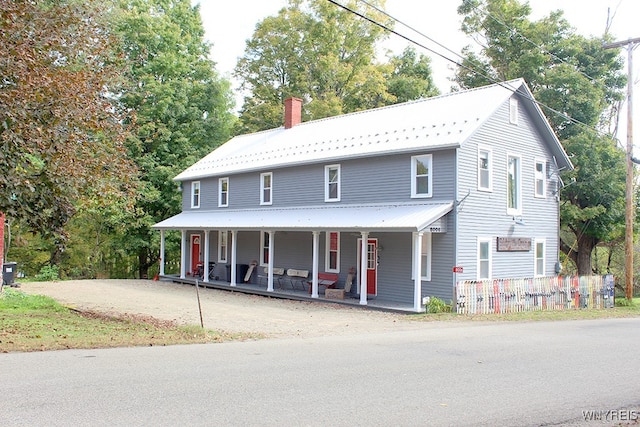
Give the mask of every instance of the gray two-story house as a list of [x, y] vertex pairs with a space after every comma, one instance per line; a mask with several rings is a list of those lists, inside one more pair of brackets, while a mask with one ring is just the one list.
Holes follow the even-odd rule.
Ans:
[[[560, 171], [573, 168], [570, 161], [523, 79], [488, 86], [391, 106], [301, 123], [301, 100], [293, 98], [286, 100], [284, 127], [235, 137], [175, 177], [183, 188], [183, 212], [154, 226], [161, 231], [163, 246], [165, 230], [180, 230], [182, 235], [181, 278], [188, 278], [200, 262], [204, 265], [204, 281], [218, 280], [231, 286], [254, 279], [236, 266], [255, 264], [255, 272], [265, 271], [264, 289], [277, 294], [281, 270], [308, 270], [308, 291], [312, 298], [319, 298], [323, 273], [337, 274], [339, 288], [349, 283], [352, 298], [364, 305], [373, 299], [399, 305], [410, 311], [421, 311], [424, 296], [433, 296], [453, 301], [455, 281], [555, 275], [558, 261]], [[160, 275], [164, 275], [164, 252], [162, 248]]]

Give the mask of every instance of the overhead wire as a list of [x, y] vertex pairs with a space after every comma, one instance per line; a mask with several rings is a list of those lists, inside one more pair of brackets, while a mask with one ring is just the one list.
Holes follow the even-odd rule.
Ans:
[[[326, 0], [329, 2], [381, 28], [386, 31], [399, 37], [448, 61], [470, 72], [485, 78], [487, 81], [500, 86], [514, 93], [516, 92], [513, 88], [498, 80], [476, 69], [450, 58], [443, 54], [391, 28], [386, 25], [334, 0]], [[620, 141], [611, 135], [592, 126], [582, 122], [527, 95], [520, 93], [520, 95], [548, 111], [572, 123], [580, 126], [594, 132], [599, 135], [604, 136], [610, 139], [618, 145], [622, 146]], [[379, 8], [371, 4], [365, 0], [357, 0], [390, 18], [392, 20], [424, 37], [447, 50], [462, 58], [463, 57], [442, 44], [425, 35]]]
[[[478, 70], [450, 58], [383, 24], [359, 12], [339, 3], [335, 0], [326, 0], [331, 3], [381, 28], [386, 31], [403, 39], [442, 58], [443, 59], [484, 78], [488, 81], [498, 85], [516, 94], [515, 89]], [[537, 105], [572, 123], [580, 126], [594, 132], [599, 135], [607, 137], [622, 147], [621, 142], [613, 136], [563, 113], [525, 94], [519, 93], [526, 98]], [[357, 0], [360, 2], [386, 16], [395, 22], [423, 37], [433, 43], [464, 60], [461, 55], [418, 30], [390, 15], [390, 14], [365, 0]], [[541, 51], [570, 66], [576, 71], [591, 81], [596, 82], [596, 80], [559, 57], [541, 47], [500, 21], [491, 14], [487, 13], [490, 18], [511, 31], [513, 31], [523, 39], [528, 42]], [[571, 250], [580, 237], [585, 232], [592, 219], [588, 219], [576, 237], [576, 241], [571, 245]], [[478, 41], [475, 42], [479, 44], [487, 50], [487, 46], [482, 46]]]

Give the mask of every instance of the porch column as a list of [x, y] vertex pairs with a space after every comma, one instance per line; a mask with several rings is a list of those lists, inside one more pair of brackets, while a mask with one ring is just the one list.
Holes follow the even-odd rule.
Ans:
[[186, 245], [187, 247], [186, 238], [186, 230], [182, 229], [184, 230], [181, 230], [181, 253], [180, 274], [180, 278], [185, 280], [186, 276], [186, 260], [187, 252]]
[[367, 305], [367, 291], [368, 289], [367, 276], [368, 258], [367, 260], [368, 250], [368, 232], [362, 232], [361, 235], [362, 241], [361, 248], [361, 252], [360, 279], [360, 305]]
[[318, 262], [319, 256], [318, 252], [319, 248], [319, 231], [313, 231], [313, 241], [312, 274], [312, 298], [319, 298], [318, 287]]
[[237, 251], [237, 244], [236, 242], [237, 238], [237, 234], [236, 230], [231, 230], [231, 263], [230, 282], [230, 286], [235, 287], [236, 285], [236, 273]]
[[160, 258], [159, 275], [164, 277], [165, 273], [165, 234], [164, 230], [160, 230], [160, 239], [161, 237], [160, 246]]
[[269, 246], [268, 251], [269, 255], [268, 264], [268, 275], [267, 292], [273, 292], [274, 290], [273, 282], [274, 278], [273, 270], [274, 266], [274, 241], [275, 231], [268, 231], [269, 241]]
[[205, 230], [205, 244], [203, 266], [203, 276], [204, 274], [203, 281], [205, 282], [209, 282], [209, 266], [210, 246], [209, 248], [210, 242], [210, 230]]
[[413, 251], [414, 257], [413, 263], [414, 269], [413, 273], [414, 281], [414, 311], [418, 312], [422, 311], [421, 308], [421, 296], [422, 292], [421, 283], [422, 282], [421, 277], [422, 268], [421, 264], [422, 258], [422, 242], [424, 233], [420, 232], [417, 233], [413, 233], [413, 239], [414, 247]]

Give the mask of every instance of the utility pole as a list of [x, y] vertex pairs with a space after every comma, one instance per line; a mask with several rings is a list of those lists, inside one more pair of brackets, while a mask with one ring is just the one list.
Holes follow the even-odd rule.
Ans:
[[632, 105], [633, 83], [633, 51], [640, 42], [640, 37], [603, 45], [603, 49], [626, 47], [628, 55], [628, 60], [627, 111], [627, 135], [626, 158], [626, 199], [625, 222], [625, 295], [627, 300], [631, 301], [633, 297], [633, 269], [634, 249], [633, 245], [634, 241], [634, 206], [633, 199], [634, 177], [633, 146], [633, 110]]

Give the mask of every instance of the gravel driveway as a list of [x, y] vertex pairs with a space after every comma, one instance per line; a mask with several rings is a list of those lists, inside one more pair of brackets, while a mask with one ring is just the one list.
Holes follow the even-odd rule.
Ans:
[[[286, 300], [220, 290], [200, 288], [200, 298], [205, 328], [230, 332], [247, 332], [264, 334], [269, 337], [303, 337], [354, 334], [423, 328], [432, 326], [427, 323], [410, 321], [407, 315], [369, 310], [362, 307], [350, 307], [335, 304]], [[21, 283], [21, 289], [24, 293], [47, 295], [66, 305], [81, 309], [88, 309], [109, 313], [124, 313], [148, 315], [159, 319], [172, 320], [182, 324], [200, 324], [195, 286], [147, 280], [71, 280], [73, 281]]]

